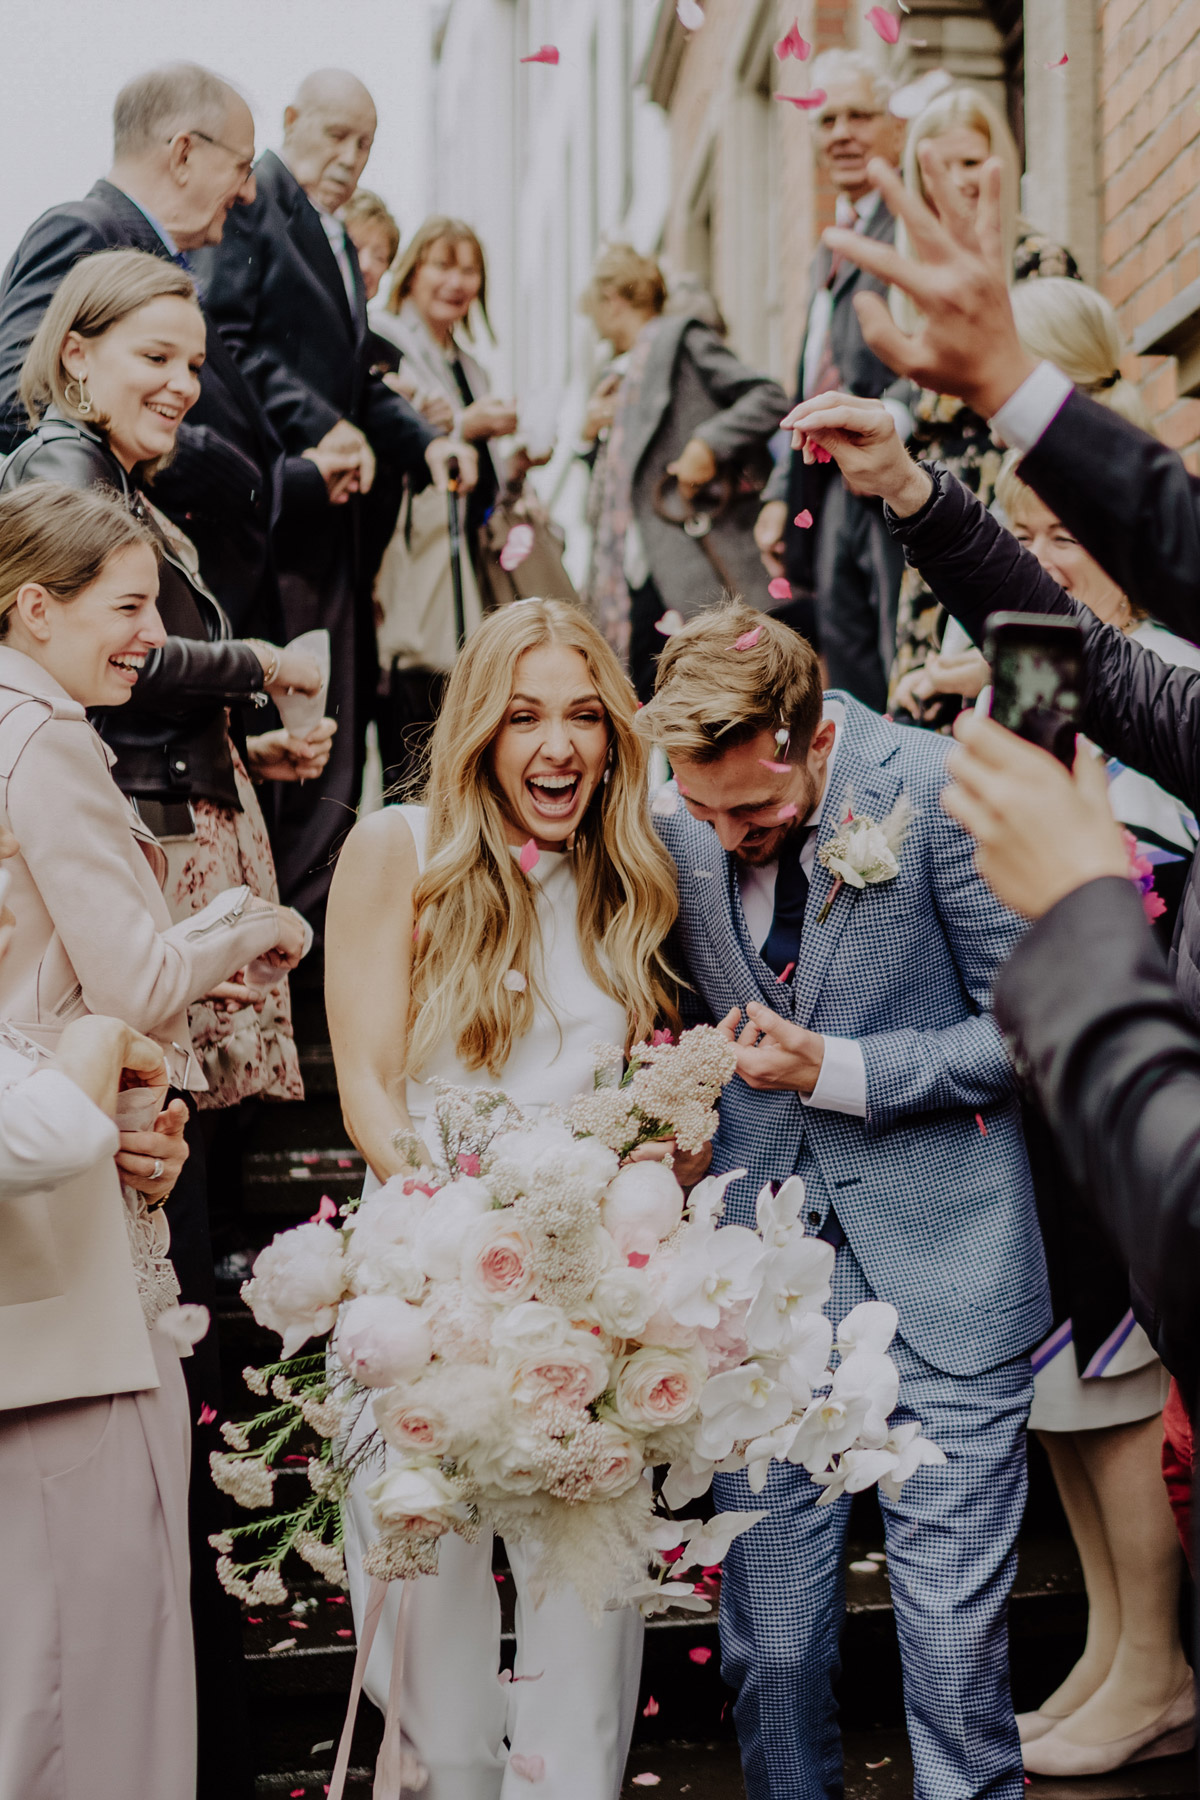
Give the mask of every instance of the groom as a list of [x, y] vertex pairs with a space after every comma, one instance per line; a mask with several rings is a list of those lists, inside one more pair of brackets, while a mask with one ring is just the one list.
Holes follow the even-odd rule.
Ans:
[[[676, 778], [654, 801], [656, 824], [679, 869], [681, 955], [701, 1011], [739, 1033], [738, 1073], [723, 1093], [712, 1167], [750, 1171], [728, 1189], [725, 1222], [754, 1225], [754, 1197], [763, 1182], [803, 1176], [808, 1230], [837, 1246], [830, 1318], [869, 1298], [892, 1302], [900, 1317], [892, 1352], [901, 1373], [901, 1416], [916, 1417], [949, 1461], [917, 1471], [894, 1503], [880, 1495], [918, 1800], [1022, 1800], [1024, 1775], [1008, 1680], [1007, 1604], [1026, 1489], [1025, 1428], [1032, 1388], [1029, 1354], [1051, 1325], [1044, 1261], [1010, 1067], [989, 1008], [992, 980], [1023, 929], [974, 874], [971, 841], [939, 808], [949, 743], [927, 732], [898, 728], [839, 692], [823, 696], [812, 647], [768, 616], [734, 603], [701, 615], [668, 639], [639, 729], [667, 753]], [[726, 1560], [720, 1615], [724, 1677], [737, 1691], [735, 1715], [749, 1800], [812, 1800], [842, 1794], [842, 1754], [832, 1683], [838, 1671], [849, 1498], [818, 1509], [820, 1491], [803, 1468], [774, 1462], [765, 1494], [751, 1497], [743, 1474], [715, 1478], [720, 1507], [769, 1506], [769, 1517], [734, 1544]], [[897, 802], [913, 814], [893, 870], [886, 856], [864, 855], [863, 819], [898, 821]], [[875, 880], [839, 885], [821, 858], [837, 835]]]

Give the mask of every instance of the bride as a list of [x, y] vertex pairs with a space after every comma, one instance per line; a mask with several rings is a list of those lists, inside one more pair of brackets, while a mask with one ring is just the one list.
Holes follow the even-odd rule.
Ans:
[[[377, 1181], [407, 1167], [396, 1140], [412, 1130], [431, 1144], [435, 1080], [502, 1089], [529, 1116], [591, 1087], [594, 1042], [631, 1043], [678, 1019], [665, 945], [677, 911], [674, 867], [650, 825], [645, 754], [633, 730], [635, 697], [610, 648], [576, 607], [533, 599], [492, 614], [474, 634], [458, 660], [432, 740], [426, 806], [392, 805], [358, 823], [341, 853], [329, 903], [326, 1001], [345, 1122]], [[507, 1546], [517, 1597], [515, 1679], [500, 1683], [500, 1610], [488, 1536], [473, 1546], [449, 1535], [441, 1540], [439, 1574], [407, 1583], [401, 1725], [429, 1774], [426, 1800], [516, 1800], [537, 1779], [542, 1800], [617, 1800], [632, 1731], [640, 1676], [642, 1621], [634, 1611], [614, 1611], [596, 1625], [570, 1590], [532, 1596], [526, 1548]], [[345, 1507], [346, 1555], [355, 1620], [361, 1630], [367, 1583], [361, 1559], [376, 1535], [362, 1490], [374, 1470], [361, 1479]], [[385, 1707], [401, 1585], [391, 1585], [365, 1684], [375, 1704]], [[700, 1178], [710, 1153], [674, 1159], [685, 1186]], [[634, 1154], [670, 1154], [669, 1143]]]

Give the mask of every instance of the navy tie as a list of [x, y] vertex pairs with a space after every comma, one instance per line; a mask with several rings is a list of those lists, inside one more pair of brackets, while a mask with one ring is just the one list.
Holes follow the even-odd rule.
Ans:
[[787, 839], [779, 859], [776, 881], [774, 911], [771, 927], [761, 953], [764, 960], [780, 977], [794, 968], [799, 956], [804, 914], [810, 882], [801, 864], [801, 855], [816, 827], [810, 827], [794, 833]]

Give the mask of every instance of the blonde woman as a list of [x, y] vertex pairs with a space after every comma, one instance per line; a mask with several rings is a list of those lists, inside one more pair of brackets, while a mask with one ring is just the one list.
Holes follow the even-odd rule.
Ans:
[[[594, 1042], [627, 1043], [678, 1019], [664, 945], [676, 915], [675, 873], [647, 817], [645, 753], [633, 731], [634, 699], [613, 653], [583, 614], [566, 603], [536, 600], [512, 606], [486, 620], [458, 660], [433, 737], [425, 806], [392, 806], [360, 822], [347, 840], [332, 884], [327, 951], [327, 1005], [345, 1121], [375, 1180], [385, 1180], [405, 1167], [396, 1137], [413, 1130], [430, 1142], [434, 1080], [503, 1090], [529, 1115], [590, 1087]], [[406, 1659], [401, 1724], [430, 1773], [429, 1800], [516, 1800], [527, 1792], [519, 1758], [543, 1759], [542, 1800], [617, 1800], [633, 1723], [641, 1659], [641, 1620], [634, 1612], [613, 1612], [597, 1626], [569, 1592], [532, 1598], [522, 1546], [508, 1546], [517, 1589], [517, 1674], [538, 1679], [499, 1684], [500, 1615], [488, 1539], [470, 1547], [457, 1538], [442, 1542], [439, 1574], [409, 1584], [406, 1618], [414, 1653]], [[357, 1491], [346, 1508], [346, 1547], [356, 1619], [361, 1621], [366, 1585], [361, 1558], [376, 1534]], [[367, 1692], [382, 1707], [388, 1690], [399, 1597], [393, 1587], [367, 1673]], [[707, 1156], [675, 1161], [681, 1181], [698, 1180]], [[505, 1737], [517, 1767], [506, 1770]]]
[[[937, 97], [911, 124], [902, 165], [906, 186], [928, 204], [934, 205], [925, 185], [920, 152], [922, 145], [948, 172], [959, 197], [972, 213], [979, 200], [979, 171], [990, 156], [999, 159], [1002, 171], [1001, 214], [1002, 236], [1015, 285], [1049, 277], [1077, 277], [1077, 267], [1069, 251], [1035, 232], [1018, 214], [1020, 158], [1008, 123], [987, 96], [972, 87], [956, 87]], [[907, 406], [914, 422], [908, 448], [920, 459], [936, 459], [958, 477], [989, 506], [1004, 449], [992, 439], [988, 423], [956, 397], [919, 389], [903, 380], [890, 388], [884, 398]], [[906, 569], [899, 599], [896, 658], [892, 674], [891, 711], [897, 709], [897, 684], [939, 647], [945, 617], [916, 570]], [[905, 328], [911, 328], [914, 318], [909, 300], [894, 291], [893, 305]], [[902, 225], [897, 232], [897, 247], [910, 250]]]

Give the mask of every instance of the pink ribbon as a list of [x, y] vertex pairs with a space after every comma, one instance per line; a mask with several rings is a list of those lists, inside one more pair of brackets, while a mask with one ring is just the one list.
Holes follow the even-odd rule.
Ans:
[[[403, 1680], [405, 1619], [408, 1583], [402, 1584], [382, 1745], [377, 1762], [373, 1790], [373, 1800], [400, 1800], [406, 1782], [411, 1792], [424, 1787], [427, 1777], [404, 1740], [399, 1718]], [[351, 1753], [354, 1729], [370, 1652], [374, 1642], [389, 1584], [372, 1578], [360, 1634], [346, 1716], [328, 1792], [330, 1800], [343, 1800]]]

